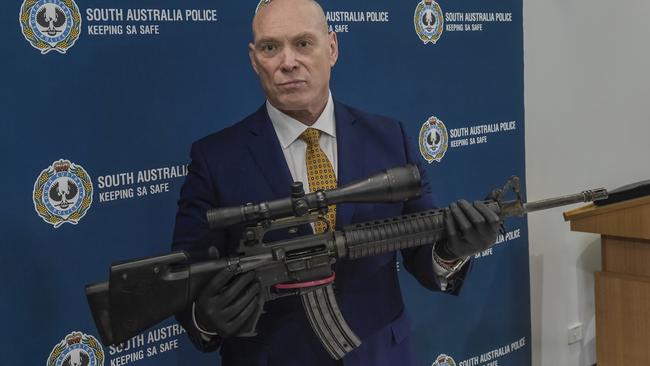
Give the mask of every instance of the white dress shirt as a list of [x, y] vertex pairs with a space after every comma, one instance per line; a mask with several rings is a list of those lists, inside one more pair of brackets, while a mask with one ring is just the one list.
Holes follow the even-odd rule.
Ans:
[[308, 126], [297, 120], [287, 115], [276, 108], [268, 101], [266, 103], [266, 108], [281, 146], [286, 161], [294, 181], [302, 181], [306, 193], [312, 192], [307, 183], [308, 179], [306, 163], [306, 153], [307, 143], [298, 137], [309, 127], [317, 129], [321, 132], [319, 142], [321, 148], [327, 156], [333, 168], [336, 177], [338, 178], [337, 149], [336, 130], [333, 100], [330, 92], [327, 103], [324, 110], [316, 121], [312, 126]]

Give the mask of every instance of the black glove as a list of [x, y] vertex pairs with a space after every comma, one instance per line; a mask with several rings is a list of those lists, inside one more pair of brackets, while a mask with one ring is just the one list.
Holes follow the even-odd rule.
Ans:
[[436, 253], [442, 260], [451, 261], [477, 253], [490, 247], [495, 243], [497, 237], [501, 230], [501, 224], [499, 216], [491, 210], [481, 201], [475, 201], [473, 205], [462, 199], [458, 201], [450, 204], [448, 208], [444, 210], [444, 223], [447, 236], [446, 241], [436, 245]]
[[220, 337], [225, 338], [237, 334], [246, 322], [253, 314], [258, 306], [261, 287], [257, 281], [254, 272], [249, 272], [240, 275], [236, 275], [226, 269], [217, 273], [204, 288], [195, 302], [195, 311], [196, 321], [203, 330], [217, 333]]

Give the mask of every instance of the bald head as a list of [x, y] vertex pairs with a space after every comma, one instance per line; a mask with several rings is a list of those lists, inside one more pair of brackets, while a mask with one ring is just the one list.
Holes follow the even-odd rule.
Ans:
[[252, 22], [252, 26], [253, 38], [256, 39], [259, 28], [266, 25], [271, 22], [279, 21], [292, 21], [286, 17], [296, 14], [307, 17], [314, 27], [319, 29], [327, 34], [329, 30], [325, 13], [319, 3], [313, 0], [270, 0], [269, 2], [260, 4]]
[[253, 41], [249, 45], [249, 54], [253, 68], [258, 75], [268, 100], [272, 105], [294, 118], [308, 125], [313, 124], [324, 108], [328, 100], [331, 69], [336, 63], [338, 56], [338, 43], [336, 33], [329, 32], [324, 12], [318, 3], [312, 0], [274, 0], [259, 8], [253, 20]]

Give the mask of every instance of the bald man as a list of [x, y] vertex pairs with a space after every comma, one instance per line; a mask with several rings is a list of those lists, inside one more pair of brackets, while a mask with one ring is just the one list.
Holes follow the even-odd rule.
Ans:
[[[288, 197], [293, 181], [309, 182], [308, 150], [316, 151], [335, 177], [336, 184], [340, 186], [388, 168], [406, 164], [419, 164], [413, 145], [407, 138], [401, 123], [384, 117], [368, 114], [334, 100], [329, 87], [331, 71], [339, 56], [337, 35], [329, 31], [324, 12], [316, 2], [309, 0], [275, 0], [261, 5], [252, 22], [253, 40], [248, 47], [252, 68], [258, 75], [267, 100], [258, 110], [233, 126], [193, 143], [189, 172], [181, 192], [174, 235], [174, 250], [186, 250], [194, 261], [206, 260], [212, 246], [223, 256], [236, 254], [243, 226], [234, 226], [225, 230], [209, 231], [205, 216], [206, 210]], [[297, 297], [286, 297], [267, 303], [259, 322], [256, 337], [236, 337], [242, 325], [252, 317], [259, 302], [261, 289], [254, 273], [236, 274], [223, 270], [206, 286], [193, 306], [177, 316], [195, 345], [205, 352], [220, 349], [223, 366], [273, 365], [416, 365], [409, 340], [410, 326], [405, 312], [397, 276], [396, 252], [364, 259], [336, 264], [336, 297], [342, 314], [363, 343], [338, 362], [329, 356], [313, 332]], [[498, 228], [491, 218], [460, 201], [453, 216], [450, 212], [446, 217], [448, 229], [455, 230], [454, 217], [461, 220], [463, 234], [443, 245], [429, 245], [402, 251], [404, 266], [424, 287], [457, 295], [468, 268], [466, 254], [494, 242]], [[338, 228], [354, 223], [432, 209], [434, 205], [425, 172], [420, 168], [424, 190], [421, 198], [402, 204], [341, 204], [336, 206], [334, 225]], [[309, 225], [302, 225], [296, 233], [274, 232], [267, 234], [266, 241], [286, 239], [311, 234], [314, 229]], [[315, 191], [311, 184], [304, 184], [305, 192]], [[480, 227], [471, 227], [478, 220]]]

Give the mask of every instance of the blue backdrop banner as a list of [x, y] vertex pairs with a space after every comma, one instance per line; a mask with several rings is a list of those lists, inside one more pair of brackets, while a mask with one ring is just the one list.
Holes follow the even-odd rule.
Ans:
[[[5, 318], [0, 336], [0, 365], [62, 365], [66, 359], [87, 361], [89, 365], [219, 365], [218, 353], [202, 354], [192, 347], [183, 330], [172, 318], [119, 346], [102, 346], [83, 292], [85, 284], [106, 280], [111, 262], [169, 252], [179, 190], [186, 175], [191, 142], [234, 123], [259, 107], [265, 99], [247, 54], [251, 21], [258, 1], [180, 0], [126, 2], [115, 0], [13, 0], [0, 3], [2, 45], [0, 98], [1, 148], [5, 173], [1, 186], [6, 209], [0, 224], [1, 239], [0, 276], [8, 280], [0, 288], [0, 312]], [[340, 57], [333, 71], [331, 88], [334, 98], [356, 107], [403, 121], [425, 165], [439, 204], [443, 205], [460, 198], [481, 199], [513, 174], [524, 178], [523, 44], [522, 0], [484, 1], [414, 0], [402, 1], [322, 0], [331, 29], [339, 34]], [[404, 270], [399, 274], [412, 324], [412, 334], [422, 365], [530, 365], [530, 315], [527, 228], [525, 219], [510, 219], [496, 246], [476, 255], [473, 268], [458, 298], [425, 290]]]

